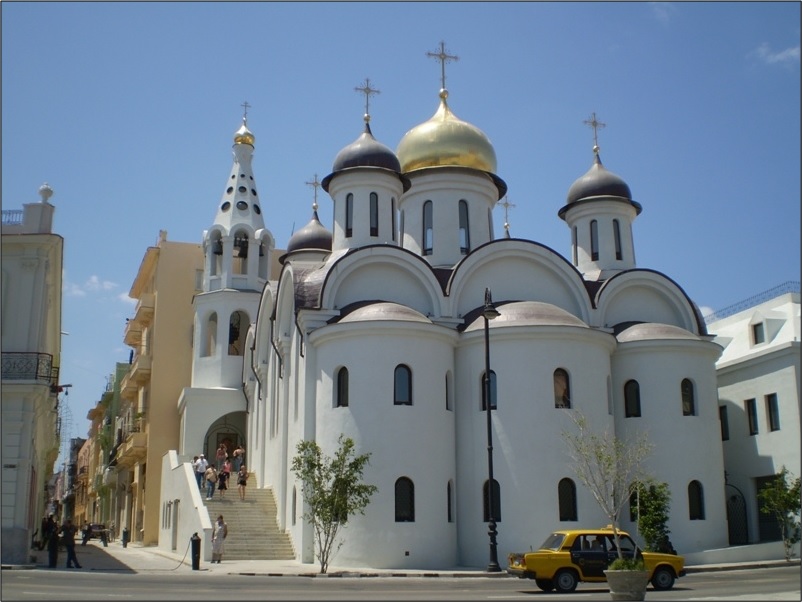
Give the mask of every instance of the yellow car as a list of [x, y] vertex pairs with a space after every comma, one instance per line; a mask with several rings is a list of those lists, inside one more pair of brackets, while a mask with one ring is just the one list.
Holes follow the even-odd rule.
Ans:
[[[539, 588], [544, 591], [573, 592], [579, 582], [606, 582], [605, 571], [610, 563], [619, 556], [611, 527], [602, 529], [565, 530], [553, 532], [536, 551], [509, 554], [507, 572], [518, 577], [533, 579]], [[637, 557], [642, 558], [649, 573], [649, 579], [654, 589], [667, 590], [673, 587], [675, 579], [685, 575], [684, 558], [678, 555], [641, 551], [626, 531], [618, 530], [622, 555], [627, 558]]]

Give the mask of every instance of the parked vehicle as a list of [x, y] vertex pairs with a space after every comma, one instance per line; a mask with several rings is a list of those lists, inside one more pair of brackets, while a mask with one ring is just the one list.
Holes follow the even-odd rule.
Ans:
[[[521, 578], [534, 579], [537, 586], [544, 591], [573, 592], [579, 582], [606, 582], [605, 571], [611, 562], [618, 557], [612, 528], [562, 530], [553, 532], [536, 551], [509, 554], [507, 572]], [[648, 552], [639, 549], [628, 533], [618, 530], [622, 555], [626, 558], [642, 558], [649, 575], [649, 580], [655, 589], [667, 590], [672, 588], [676, 579], [685, 575], [684, 558], [678, 555]]]
[[106, 528], [104, 524], [94, 523], [89, 524], [89, 539], [94, 539], [92, 538], [101, 539], [102, 532], [106, 532]]

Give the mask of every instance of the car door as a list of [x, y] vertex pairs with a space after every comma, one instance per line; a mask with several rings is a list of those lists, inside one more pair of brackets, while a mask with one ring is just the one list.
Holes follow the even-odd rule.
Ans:
[[571, 552], [572, 563], [578, 566], [585, 578], [604, 578], [603, 572], [607, 566], [607, 553], [602, 540], [598, 537], [592, 534], [582, 534], [577, 537], [572, 547]]

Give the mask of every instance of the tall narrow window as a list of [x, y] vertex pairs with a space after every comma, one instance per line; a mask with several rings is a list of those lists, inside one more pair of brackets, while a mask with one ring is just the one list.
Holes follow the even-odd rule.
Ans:
[[453, 500], [453, 490], [452, 481], [449, 480], [447, 484], [447, 522], [451, 523], [454, 522], [454, 515], [453, 508], [454, 507]]
[[[493, 515], [496, 522], [501, 522], [500, 501], [500, 487], [498, 481], [494, 480], [493, 479], [492, 496]], [[483, 498], [484, 502], [483, 513], [483, 518], [484, 522], [489, 522], [490, 515], [489, 508], [489, 503], [490, 499], [488, 495], [489, 491], [488, 485], [489, 481], [485, 481], [483, 488]]]
[[631, 488], [631, 492], [629, 496], [629, 520], [634, 523], [638, 520], [639, 492], [641, 487], [639, 483], [638, 486]]
[[681, 383], [682, 412], [683, 416], [696, 416], [694, 387], [692, 381], [689, 379], [683, 379]]
[[296, 525], [297, 515], [297, 492], [296, 487], [293, 487], [292, 496], [292, 525]]
[[433, 208], [432, 201], [426, 201], [423, 206], [423, 255], [431, 255], [433, 251]]
[[494, 238], [493, 228], [492, 211], [491, 209], [488, 209], [488, 232], [489, 240], [493, 240]]
[[591, 260], [595, 261], [599, 259], [599, 251], [598, 228], [598, 223], [596, 220], [592, 220], [590, 223]]
[[347, 368], [341, 367], [337, 373], [337, 379], [336, 402], [335, 407], [349, 407], [349, 376]]
[[231, 314], [229, 322], [228, 355], [235, 356], [242, 356], [244, 353], [245, 341], [247, 337], [247, 332], [249, 324], [249, 318], [243, 311], [236, 311]]
[[406, 365], [400, 364], [395, 368], [394, 377], [394, 405], [412, 405], [412, 377], [410, 368]]
[[569, 377], [567, 371], [561, 368], [557, 368], [554, 372], [553, 376], [555, 408], [571, 408], [570, 395], [570, 390]]
[[626, 383], [624, 388], [625, 406], [625, 417], [641, 417], [641, 407], [638, 381], [631, 380]]
[[766, 411], [768, 418], [770, 431], [776, 431], [780, 430], [780, 422], [779, 415], [778, 398], [776, 392], [765, 396]]
[[374, 192], [370, 192], [370, 236], [378, 236], [379, 230], [379, 219], [378, 215], [379, 211], [378, 204], [378, 195]]
[[759, 433], [756, 401], [756, 399], [750, 399], [745, 401], [745, 407], [747, 415], [748, 421], [749, 431], [750, 437]]
[[404, 241], [405, 225], [405, 214], [403, 210], [401, 210], [399, 218], [399, 242], [403, 245]]
[[577, 521], [577, 510], [576, 487], [574, 482], [569, 478], [564, 478], [559, 481], [558, 488], [559, 521]]
[[203, 356], [211, 356], [215, 354], [216, 350], [216, 344], [218, 323], [217, 314], [213, 312], [206, 323], [206, 329], [203, 348]]
[[445, 391], [446, 411], [453, 411], [452, 386], [451, 382], [452, 378], [450, 370], [445, 376]]
[[622, 251], [621, 240], [620, 227], [619, 220], [615, 219], [613, 221], [613, 230], [614, 236], [615, 252], [616, 260], [622, 260]]
[[752, 324], [752, 336], [754, 345], [760, 344], [765, 342], [765, 335], [764, 324], [762, 323]]
[[727, 406], [719, 406], [719, 415], [721, 431], [721, 435], [722, 441], [727, 441], [730, 437], [729, 430], [728, 417]]
[[575, 225], [572, 230], [572, 261], [574, 266], [578, 266], [578, 260], [577, 237], [577, 228]]
[[395, 483], [395, 522], [415, 522], [414, 496], [414, 484], [408, 477], [400, 477]]
[[705, 518], [704, 500], [702, 484], [699, 481], [695, 480], [689, 483], [688, 488], [688, 495], [689, 517], [690, 520], [704, 520]]
[[[490, 409], [493, 410], [497, 409], [497, 390], [496, 376], [495, 372], [491, 370], [490, 373]], [[480, 384], [481, 386], [482, 411], [486, 411], [486, 397], [485, 374], [483, 371]]]
[[352, 193], [348, 193], [346, 197], [346, 205], [345, 209], [346, 213], [345, 218], [345, 236], [350, 238], [353, 234], [353, 203], [354, 199]]
[[394, 196], [391, 200], [391, 226], [392, 230], [391, 233], [392, 237], [392, 241], [396, 241], [396, 204]]
[[459, 234], [460, 250], [461, 254], [466, 255], [470, 252], [469, 216], [468, 215], [468, 203], [464, 200], [459, 200]]

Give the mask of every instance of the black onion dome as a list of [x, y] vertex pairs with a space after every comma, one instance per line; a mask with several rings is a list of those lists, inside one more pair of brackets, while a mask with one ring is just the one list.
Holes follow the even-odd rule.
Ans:
[[592, 197], [607, 196], [619, 197], [627, 200], [632, 201], [630, 188], [624, 180], [617, 175], [609, 171], [602, 165], [599, 155], [596, 154], [594, 163], [590, 169], [573, 183], [568, 192], [567, 199], [568, 204]]
[[287, 246], [287, 252], [310, 249], [331, 251], [332, 247], [332, 233], [323, 226], [320, 222], [316, 210], [312, 218], [308, 224], [293, 234], [290, 239]]
[[399, 160], [394, 152], [389, 148], [375, 139], [367, 122], [364, 132], [352, 143], [340, 150], [334, 160], [331, 174], [325, 177], [321, 185], [328, 192], [328, 185], [335, 174], [345, 169], [361, 167], [371, 167], [387, 169], [396, 173], [401, 174], [401, 168]]

